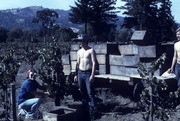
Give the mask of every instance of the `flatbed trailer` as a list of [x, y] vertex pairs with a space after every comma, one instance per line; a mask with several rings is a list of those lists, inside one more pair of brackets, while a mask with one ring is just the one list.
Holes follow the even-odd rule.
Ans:
[[[134, 89], [137, 83], [138, 84], [142, 79], [143, 78], [137, 75], [131, 76], [123, 76], [108, 74], [104, 74], [102, 75], [95, 75], [95, 87], [98, 88], [109, 88], [117, 90], [122, 90], [127, 92], [127, 91], [131, 94], [133, 94]], [[156, 76], [157, 80], [161, 80], [166, 82], [168, 86], [168, 91], [175, 90], [177, 89], [177, 81], [173, 78], [164, 78], [160, 76]]]

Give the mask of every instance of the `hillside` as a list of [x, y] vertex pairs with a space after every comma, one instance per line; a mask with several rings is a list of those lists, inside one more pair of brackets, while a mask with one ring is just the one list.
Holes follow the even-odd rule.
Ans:
[[[0, 10], [0, 27], [2, 27], [10, 30], [11, 29], [18, 27], [24, 29], [31, 29], [38, 28], [38, 25], [33, 23], [32, 22], [32, 17], [33, 19], [36, 15], [36, 12], [40, 10], [45, 9], [45, 8], [38, 6], [33, 6], [29, 7], [23, 8], [10, 9], [4, 10]], [[58, 9], [53, 9], [59, 14], [59, 18], [56, 21], [57, 24], [63, 27], [68, 27], [79, 28], [80, 26], [81, 25], [74, 24], [70, 22], [68, 18], [68, 13], [69, 15], [70, 10], [67, 11]], [[119, 21], [117, 22], [117, 26], [118, 25], [122, 24], [123, 20], [123, 18], [121, 17], [119, 17]]]
[[[0, 13], [0, 26], [5, 28], [8, 29], [12, 29], [16, 27], [18, 27], [24, 29], [31, 29], [38, 28], [37, 24], [32, 23], [32, 19], [36, 16], [36, 12], [45, 8], [42, 7], [34, 6], [31, 7], [28, 7], [20, 9], [21, 8], [13, 9], [1, 10]], [[59, 10], [61, 9], [55, 9], [55, 10], [59, 15], [60, 16], [56, 21], [56, 23], [63, 27], [73, 27], [78, 28], [78, 25], [72, 24], [68, 19], [68, 15], [69, 11]]]

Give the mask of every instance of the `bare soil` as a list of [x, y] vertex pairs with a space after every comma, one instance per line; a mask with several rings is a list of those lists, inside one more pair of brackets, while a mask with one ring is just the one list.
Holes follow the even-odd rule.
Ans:
[[[99, 88], [97, 89], [96, 90], [96, 97], [98, 112], [96, 116], [95, 117], [94, 121], [145, 121], [144, 117], [147, 115], [139, 106], [138, 103], [133, 101], [132, 97], [127, 95], [122, 92], [118, 93], [115, 93], [111, 92], [111, 89]], [[79, 110], [81, 110], [81, 101], [74, 101], [72, 97], [73, 96], [66, 96], [60, 105], [65, 106]], [[18, 89], [23, 81], [24, 81], [27, 70], [30, 68], [28, 64], [24, 63], [20, 69], [18, 73], [17, 80], [17, 87]], [[50, 98], [46, 97], [43, 104], [39, 107], [40, 112], [48, 112], [54, 108], [54, 100]], [[168, 113], [170, 117], [168, 121], [179, 121], [180, 119], [180, 105], [179, 105], [172, 111]], [[80, 114], [78, 121], [88, 121], [90, 120], [87, 115], [82, 114], [85, 112], [81, 111], [80, 112], [81, 116]], [[28, 119], [23, 118], [25, 117], [18, 117], [18, 121], [31, 121]], [[3, 108], [1, 104], [0, 103], [0, 114], [3, 110]], [[154, 121], [161, 121], [161, 120], [154, 117]], [[36, 119], [35, 121], [42, 121], [42, 116], [40, 119]], [[38, 67], [38, 61], [35, 66]], [[37, 79], [40, 83], [42, 81], [38, 79]], [[6, 120], [1, 120], [4, 121]]]
[[[130, 98], [132, 97], [124, 97], [120, 95], [115, 95], [112, 93], [111, 93], [110, 89], [98, 89], [97, 93], [96, 94], [96, 99], [97, 103], [98, 111], [96, 114], [95, 119], [92, 121], [145, 121], [145, 118], [144, 118], [147, 114], [139, 107], [137, 102], [135, 102]], [[68, 96], [62, 101], [62, 105], [68, 107], [75, 109], [80, 110], [80, 114], [76, 121], [91, 121], [89, 117], [83, 112], [82, 111], [81, 101], [74, 101], [72, 97], [73, 96]], [[44, 111], [48, 112], [53, 109], [55, 105], [54, 104], [53, 99], [47, 98], [46, 99], [39, 109], [41, 113], [42, 112]], [[170, 117], [168, 121], [179, 121], [180, 119], [180, 105], [178, 106], [177, 106], [175, 110], [171, 112], [169, 112], [169, 115]], [[159, 119], [158, 119], [155, 117], [154, 116], [154, 121], [163, 121]], [[37, 121], [42, 121], [42, 117], [41, 119], [37, 119]], [[26, 119], [21, 118], [24, 120]], [[108, 92], [106, 91], [109, 90]], [[30, 120], [25, 120], [28, 121]]]

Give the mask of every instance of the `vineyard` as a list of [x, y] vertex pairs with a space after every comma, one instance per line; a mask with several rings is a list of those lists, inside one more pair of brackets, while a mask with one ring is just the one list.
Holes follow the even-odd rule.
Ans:
[[[50, 43], [43, 44], [39, 43], [5, 43], [1, 44], [1, 52], [0, 59], [1, 57], [0, 70], [0, 74], [1, 80], [0, 78], [1, 97], [2, 107], [4, 107], [6, 111], [2, 113], [2, 118], [4, 114], [5, 118], [10, 117], [10, 112], [12, 112], [12, 101], [10, 101], [11, 97], [11, 92], [8, 91], [11, 90], [11, 85], [15, 83], [17, 90], [22, 82], [26, 77], [25, 77], [27, 70], [31, 69], [35, 69], [42, 84], [42, 85], [46, 86], [46, 91], [50, 93], [49, 97], [53, 98], [54, 100], [55, 105], [60, 105], [60, 102], [68, 92], [69, 86], [66, 82], [66, 78], [63, 72], [62, 73], [63, 69], [61, 62], [61, 52], [66, 52], [63, 50], [68, 50], [66, 45], [58, 45], [56, 41], [54, 40]], [[36, 67], [34, 66], [37, 65]]]
[[[44, 102], [40, 108], [40, 112], [47, 112], [55, 106], [66, 106], [75, 109], [79, 110], [81, 106], [80, 95], [77, 84], [72, 81], [74, 76], [73, 72], [68, 76], [64, 74], [62, 64], [61, 55], [65, 53], [69, 53], [71, 43], [65, 43], [59, 44], [53, 39], [51, 43], [2, 43], [0, 51], [1, 52], [0, 59], [1, 57], [0, 68], [0, 110], [0, 119], [7, 121], [12, 119], [16, 112], [16, 106], [11, 98], [11, 97], [16, 95], [22, 83], [26, 77], [27, 70], [31, 69], [35, 69], [38, 75], [37, 81], [46, 87], [46, 91], [51, 94], [47, 97], [46, 97]], [[96, 116], [95, 121], [123, 121], [121, 120], [130, 121], [135, 121], [133, 120], [144, 121], [150, 119], [150, 118], [159, 121], [163, 120], [176, 121], [180, 119], [179, 113], [180, 113], [179, 101], [178, 98], [180, 94], [179, 90], [169, 93], [165, 92], [168, 85], [164, 82], [154, 83], [155, 78], [152, 78], [155, 70], [158, 69], [161, 64], [163, 64], [166, 58], [164, 53], [160, 58], [153, 62], [151, 67], [149, 68], [145, 66], [141, 62], [139, 65], [139, 72], [142, 77], [150, 76], [150, 78], [143, 78], [147, 86], [138, 100], [134, 100], [132, 96], [127, 93], [129, 89], [118, 92], [116, 92], [112, 89], [106, 88], [96, 88], [96, 97], [98, 108], [98, 112]], [[88, 121], [91, 120], [84, 115], [82, 111], [79, 111], [78, 121]], [[15, 85], [15, 94], [12, 93]], [[18, 120], [24, 120], [24, 119], [17, 117]], [[42, 120], [42, 116], [41, 118], [37, 120]]]

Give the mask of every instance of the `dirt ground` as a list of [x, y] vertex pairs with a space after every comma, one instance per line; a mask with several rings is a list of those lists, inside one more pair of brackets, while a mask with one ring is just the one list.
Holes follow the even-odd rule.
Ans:
[[[96, 98], [98, 110], [98, 112], [93, 121], [145, 121], [144, 117], [146, 116], [146, 113], [139, 107], [137, 102], [135, 102], [130, 98], [132, 97], [124, 97], [120, 95], [115, 95], [109, 91], [107, 93], [107, 89], [100, 89], [96, 95], [97, 98]], [[74, 101], [72, 97], [71, 96], [67, 96], [62, 102], [62, 106], [64, 106], [75, 109], [80, 110], [81, 110], [81, 101]], [[47, 97], [43, 104], [39, 107], [40, 112], [48, 112], [53, 109], [54, 105], [54, 103], [52, 99], [48, 98]], [[175, 110], [169, 113], [170, 117], [171, 118], [167, 121], [179, 121], [180, 119], [180, 105], [178, 106], [177, 106]], [[90, 121], [90, 120], [87, 115], [83, 114], [85, 113], [81, 111], [79, 116], [77, 117], [75, 121]], [[160, 119], [156, 119], [154, 116], [154, 121], [161, 121]], [[37, 121], [43, 121], [42, 118], [40, 119], [35, 120]], [[26, 120], [22, 118], [21, 119], [21, 120], [29, 121], [31, 120]]]
[[[100, 89], [96, 89], [96, 97], [97, 107], [98, 109], [97, 114], [95, 117], [94, 121], [145, 121], [144, 117], [147, 115], [139, 106], [138, 103], [133, 101], [132, 97], [128, 96], [127, 97], [123, 96], [120, 94], [115, 94], [111, 92], [111, 89], [103, 88], [98, 88]], [[73, 121], [90, 121], [87, 114], [86, 116], [82, 110], [82, 108], [81, 101], [74, 101], [71, 95], [64, 98], [65, 99], [61, 102], [61, 106], [63, 106], [75, 109], [78, 111], [79, 111], [79, 115], [77, 116], [76, 120], [70, 120]], [[39, 108], [40, 113], [52, 111], [51, 110], [55, 107], [54, 103], [54, 100], [48, 97], [47, 97], [45, 99], [44, 97], [44, 102]], [[179, 121], [180, 119], [180, 105], [178, 105], [175, 109], [170, 112], [169, 113], [170, 119], [167, 121]], [[30, 119], [26, 119], [23, 117], [18, 117], [18, 121], [31, 121]], [[32, 121], [43, 121], [42, 117], [40, 119], [36, 119]], [[156, 119], [154, 116], [154, 121], [161, 121], [160, 119]], [[7, 121], [5, 120], [1, 120], [0, 118], [0, 121]], [[0, 109], [2, 109], [2, 107], [0, 107]]]
[[[101, 89], [96, 89], [96, 95], [97, 107], [98, 109], [97, 114], [95, 117], [94, 121], [145, 121], [144, 117], [146, 116], [145, 112], [139, 107], [137, 102], [134, 102], [131, 96], [124, 96], [123, 93], [117, 93], [115, 94], [111, 92], [111, 89], [99, 88]], [[61, 106], [64, 106], [75, 109], [80, 110], [80, 115], [76, 116], [78, 117], [76, 121], [88, 121], [90, 120], [87, 115], [84, 115], [84, 113], [81, 109], [81, 101], [74, 101], [72, 97], [73, 96], [68, 96], [61, 102]], [[51, 110], [55, 107], [53, 99], [47, 97], [47, 98], [44, 99], [44, 103], [39, 107], [39, 109], [41, 113], [45, 112], [49, 112]], [[17, 88], [19, 87], [25, 78], [26, 73], [29, 67], [25, 62], [20, 69], [16, 80], [18, 80], [17, 83]], [[169, 113], [170, 117], [171, 118], [167, 121], [179, 121], [180, 119], [180, 105], [178, 106], [177, 106], [175, 110], [174, 110]], [[29, 119], [25, 119], [24, 117], [18, 117], [18, 120], [21, 121], [30, 121]], [[43, 120], [42, 117], [40, 119], [32, 120], [35, 121], [41, 121]], [[154, 118], [154, 121], [161, 121], [161, 120]], [[40, 64], [36, 63], [36, 67], [38, 67], [38, 65]], [[2, 109], [2, 107], [0, 107], [0, 109]], [[1, 120], [4, 121], [6, 120]]]

